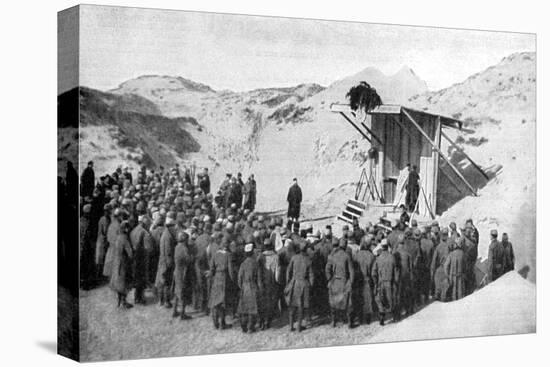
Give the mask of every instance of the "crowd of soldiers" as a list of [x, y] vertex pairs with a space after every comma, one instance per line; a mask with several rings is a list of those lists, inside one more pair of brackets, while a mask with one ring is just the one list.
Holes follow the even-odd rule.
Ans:
[[[91, 161], [81, 176], [80, 265], [82, 288], [90, 288], [106, 281], [116, 295], [116, 306], [123, 308], [134, 307], [127, 299], [130, 290], [134, 289], [134, 304], [146, 304], [145, 290], [150, 289], [161, 307], [171, 309], [172, 316], [185, 320], [191, 318], [186, 311], [187, 306], [212, 317], [215, 329], [226, 329], [226, 316], [237, 318], [244, 333], [272, 328], [272, 322], [287, 312], [290, 329], [300, 331], [316, 317], [323, 319], [328, 315], [333, 326], [343, 321], [351, 328], [363, 323], [368, 324], [377, 316], [381, 325], [391, 317], [395, 322], [432, 300], [453, 301], [472, 293], [477, 286], [475, 267], [478, 256], [479, 233], [470, 219], [459, 232], [455, 223], [443, 228], [437, 221], [421, 228], [404, 213], [400, 219], [392, 222], [391, 227], [369, 224], [362, 229], [356, 220], [352, 226], [344, 226], [338, 238], [328, 224], [322, 232], [293, 218], [285, 224], [282, 217], [269, 217], [254, 212], [256, 187], [253, 175], [243, 184], [240, 173], [236, 178], [228, 174], [215, 197], [210, 191], [210, 180], [206, 169], [194, 178], [189, 169], [149, 170], [141, 168], [134, 179], [128, 169], [121, 169], [96, 181]], [[496, 231], [492, 231], [489, 252], [489, 281], [514, 268], [513, 248], [504, 234], [499, 242]]]

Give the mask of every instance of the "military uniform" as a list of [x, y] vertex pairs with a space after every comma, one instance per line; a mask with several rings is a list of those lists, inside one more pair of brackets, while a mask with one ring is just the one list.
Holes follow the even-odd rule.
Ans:
[[230, 292], [231, 285], [234, 281], [235, 277], [233, 266], [232, 254], [227, 249], [219, 249], [212, 257], [209, 268], [212, 281], [209, 303], [215, 327], [220, 328], [220, 318], [222, 328], [225, 328], [225, 313], [226, 307], [231, 305]]
[[355, 257], [355, 261], [357, 264], [357, 272], [355, 275], [355, 279], [358, 283], [361, 294], [361, 304], [355, 307], [359, 311], [361, 324], [366, 320], [367, 324], [370, 323], [371, 316], [374, 312], [374, 299], [373, 288], [374, 286], [372, 276], [372, 269], [376, 260], [376, 258], [370, 250], [360, 250]]
[[493, 281], [497, 279], [504, 273], [505, 257], [505, 252], [502, 243], [495, 239], [493, 239], [489, 246], [487, 263], [487, 267], [488, 271], [487, 273], [489, 282]]
[[177, 313], [178, 304], [180, 304], [182, 308], [180, 316], [181, 319], [190, 318], [186, 315], [185, 310], [186, 306], [192, 304], [193, 284], [195, 280], [194, 273], [194, 260], [192, 255], [189, 250], [187, 243], [183, 242], [179, 242], [175, 248], [174, 253], [174, 288], [175, 302], [173, 316], [176, 317]]
[[382, 248], [372, 268], [372, 276], [375, 286], [376, 292], [376, 299], [381, 319], [381, 324], [383, 324], [385, 314], [394, 312], [395, 300], [397, 290], [398, 270], [394, 256], [387, 251], [387, 248]]
[[159, 253], [159, 259], [155, 284], [157, 291], [159, 292], [161, 305], [164, 304], [171, 308], [171, 293], [170, 291], [172, 286], [174, 266], [174, 251], [176, 244], [176, 239], [174, 233], [169, 227], [165, 227], [160, 240]]
[[241, 265], [238, 274], [238, 286], [240, 290], [239, 295], [239, 302], [237, 310], [241, 318], [241, 326], [243, 331], [254, 332], [255, 318], [258, 314], [260, 299], [260, 294], [263, 288], [259, 274], [259, 269], [258, 262], [252, 257], [247, 257]]
[[441, 301], [446, 301], [448, 289], [448, 282], [447, 278], [445, 274], [444, 267], [445, 261], [449, 253], [449, 246], [447, 240], [442, 239], [437, 247], [435, 248], [432, 260], [431, 267], [431, 276], [433, 280], [434, 286], [434, 292], [435, 298]]
[[298, 310], [298, 325], [300, 331], [302, 328], [301, 323], [303, 316], [304, 309], [309, 309], [310, 305], [310, 294], [311, 286], [314, 282], [314, 275], [312, 270], [311, 261], [307, 255], [301, 252], [293, 256], [291, 259], [287, 269], [287, 285], [285, 289], [285, 296], [287, 304], [291, 309], [289, 315], [291, 331], [293, 328], [294, 313]]
[[338, 246], [329, 257], [326, 265], [325, 272], [328, 283], [329, 297], [329, 302], [333, 315], [333, 325], [336, 321], [337, 313], [342, 311], [346, 312], [348, 317], [352, 315], [348, 315], [352, 310], [352, 287], [354, 280], [354, 271], [351, 256], [342, 248]]
[[463, 250], [459, 246], [452, 250], [445, 261], [444, 267], [445, 273], [449, 281], [449, 287], [450, 291], [449, 296], [450, 300], [453, 301], [463, 298], [465, 295], [465, 278], [464, 273], [466, 261]]
[[132, 265], [132, 271], [135, 289], [135, 303], [144, 303], [143, 293], [147, 285], [146, 248], [150, 246], [148, 243], [151, 239], [149, 233], [141, 225], [137, 225], [130, 233], [130, 241], [134, 254]]

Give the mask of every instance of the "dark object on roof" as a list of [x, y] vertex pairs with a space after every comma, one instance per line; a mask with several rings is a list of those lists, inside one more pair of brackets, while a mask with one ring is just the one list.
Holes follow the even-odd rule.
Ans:
[[382, 104], [381, 98], [376, 91], [376, 89], [372, 87], [367, 83], [365, 81], [361, 81], [358, 85], [351, 88], [346, 95], [346, 98], [349, 98], [350, 102], [350, 106], [353, 111], [355, 111], [360, 108], [367, 112]]

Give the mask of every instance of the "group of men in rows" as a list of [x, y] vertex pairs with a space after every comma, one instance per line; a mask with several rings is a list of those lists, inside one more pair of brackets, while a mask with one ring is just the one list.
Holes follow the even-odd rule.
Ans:
[[237, 209], [244, 208], [253, 211], [256, 205], [256, 182], [253, 174], [250, 175], [246, 183], [242, 181], [242, 174], [239, 172], [235, 178], [231, 173], [227, 173], [225, 178], [220, 187], [215, 198], [215, 202], [218, 207], [228, 208], [231, 203], [236, 204]]
[[[442, 301], [457, 300], [476, 289], [475, 268], [479, 235], [470, 219], [459, 234], [454, 223], [441, 229], [437, 222], [420, 229], [414, 219], [407, 223], [405, 215], [393, 223], [391, 229], [371, 224], [362, 229], [355, 220], [352, 227], [344, 226], [340, 238], [333, 235], [331, 226], [327, 226], [322, 234], [311, 227], [300, 228], [300, 221], [294, 220], [283, 226], [283, 217], [269, 218], [258, 214], [231, 195], [219, 203], [204, 184], [207, 171], [201, 173], [196, 181], [176, 167], [168, 171], [154, 172], [141, 168], [136, 180], [122, 172], [105, 177], [93, 188], [91, 197], [85, 197], [81, 211], [81, 276], [86, 287], [104, 275], [117, 296], [117, 306], [125, 308], [133, 307], [127, 300], [128, 291], [135, 288], [134, 303], [146, 304], [145, 289], [150, 288], [161, 306], [172, 309], [172, 315], [184, 320], [190, 318], [186, 311], [186, 305], [211, 315], [215, 328], [226, 329], [226, 313], [238, 318], [244, 333], [269, 328], [273, 320], [288, 309], [290, 330], [304, 330], [304, 318], [311, 322], [313, 314], [322, 318], [329, 313], [334, 327], [341, 320], [353, 327], [357, 322], [369, 324], [376, 313], [382, 325], [390, 315], [397, 321], [434, 297]], [[505, 238], [500, 242], [495, 237], [489, 251], [491, 280], [513, 268], [513, 254], [511, 245]], [[239, 182], [228, 176], [219, 191], [224, 194]]]

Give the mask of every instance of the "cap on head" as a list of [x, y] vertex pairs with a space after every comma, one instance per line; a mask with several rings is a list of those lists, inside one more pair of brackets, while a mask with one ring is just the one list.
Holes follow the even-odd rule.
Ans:
[[496, 237], [498, 236], [498, 231], [496, 229], [492, 229], [490, 232], [490, 234], [491, 236]]
[[244, 250], [247, 254], [248, 253], [252, 252], [254, 247], [253, 243], [249, 243], [245, 245]]

